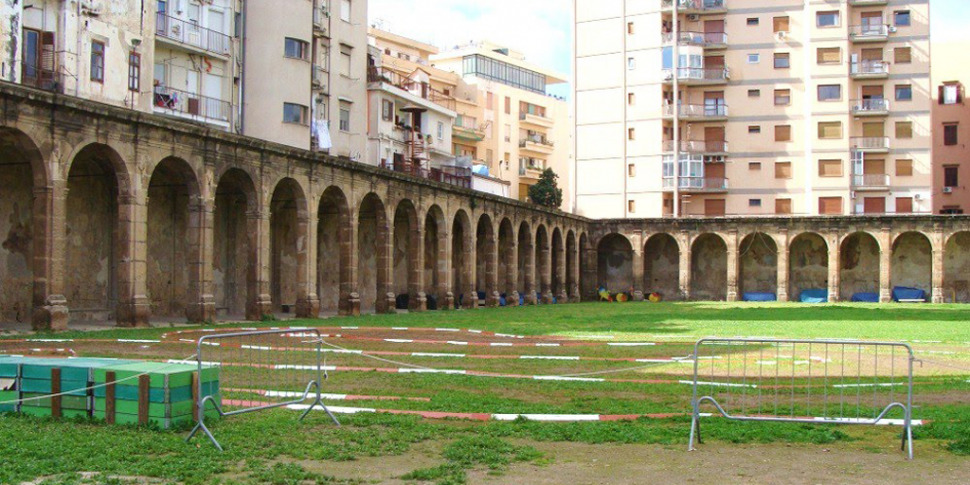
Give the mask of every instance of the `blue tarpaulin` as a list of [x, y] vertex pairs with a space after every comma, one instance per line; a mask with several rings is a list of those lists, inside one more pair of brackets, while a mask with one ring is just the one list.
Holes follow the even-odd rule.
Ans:
[[879, 303], [879, 294], [875, 293], [860, 292], [853, 295], [851, 299], [852, 302], [856, 302]]
[[770, 302], [777, 301], [777, 295], [772, 293], [747, 292], [743, 294], [743, 301], [754, 302]]
[[824, 303], [828, 302], [828, 291], [824, 289], [807, 289], [801, 291], [800, 298], [801, 303]]
[[897, 302], [904, 300], [926, 300], [926, 291], [917, 288], [903, 287], [894, 287], [892, 293], [892, 299]]

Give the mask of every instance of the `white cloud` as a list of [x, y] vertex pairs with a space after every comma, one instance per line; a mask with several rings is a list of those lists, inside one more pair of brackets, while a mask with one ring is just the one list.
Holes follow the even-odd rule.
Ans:
[[572, 28], [572, 0], [491, 0], [487, 3], [464, 0], [369, 0], [368, 7], [370, 22], [382, 21], [385, 29], [397, 34], [416, 39], [445, 49], [474, 40], [489, 40], [524, 53], [530, 63], [565, 74], [571, 70]]

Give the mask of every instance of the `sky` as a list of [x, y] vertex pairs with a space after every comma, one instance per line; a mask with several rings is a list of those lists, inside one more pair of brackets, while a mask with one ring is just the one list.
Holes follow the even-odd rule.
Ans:
[[[368, 0], [370, 24], [381, 23], [384, 30], [432, 44], [444, 49], [473, 40], [488, 40], [508, 46], [525, 54], [530, 62], [571, 77], [572, 19], [572, 0], [492, 0], [485, 2], [466, 0]], [[970, 0], [931, 0], [931, 29], [933, 42], [949, 42], [970, 41], [970, 32], [966, 29], [970, 22]], [[568, 96], [570, 88], [567, 84], [549, 87], [553, 94]]]

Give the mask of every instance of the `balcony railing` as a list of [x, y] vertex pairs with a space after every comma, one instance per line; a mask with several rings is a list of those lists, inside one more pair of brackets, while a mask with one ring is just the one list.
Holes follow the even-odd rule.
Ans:
[[[679, 151], [686, 153], [724, 153], [728, 151], [728, 142], [716, 140], [706, 141], [684, 140], [679, 142]], [[672, 140], [664, 140], [663, 147], [663, 151], [671, 153], [674, 149], [674, 144]]]
[[865, 75], [869, 76], [876, 75], [888, 75], [889, 67], [888, 62], [881, 60], [864, 60], [851, 63], [851, 75]]
[[199, 118], [206, 120], [228, 122], [231, 114], [231, 104], [227, 101], [199, 95], [176, 89], [156, 85], [154, 89], [154, 105], [157, 109], [168, 110], [176, 114], [192, 118]]
[[520, 139], [519, 144], [520, 148], [524, 148], [529, 144], [535, 144], [545, 146], [550, 148], [554, 147], [554, 143], [550, 140], [541, 136], [537, 136], [531, 135]]
[[[701, 11], [710, 10], [721, 10], [725, 8], [725, 0], [676, 0], [679, 10]], [[662, 7], [665, 9], [673, 8], [674, 0], [662, 0]]]
[[[679, 178], [679, 189], [686, 191], [696, 191], [700, 192], [707, 191], [724, 191], [728, 189], [728, 179], [723, 177], [685, 177], [683, 176]], [[663, 177], [663, 189], [668, 190], [672, 190], [675, 185], [673, 177]]]
[[[701, 32], [681, 31], [678, 36], [680, 45], [689, 45], [705, 47], [723, 45], [727, 45], [727, 34], [723, 32]], [[673, 43], [674, 34], [671, 32], [665, 32], [663, 35], [663, 41], [665, 45], [669, 45]]]
[[55, 70], [46, 68], [36, 67], [23, 63], [22, 67], [21, 84], [43, 90], [55, 92], [61, 92], [63, 88], [60, 75]]
[[872, 38], [888, 37], [890, 29], [888, 25], [882, 24], [870, 24], [868, 25], [855, 25], [849, 27], [849, 35], [851, 39]]
[[889, 112], [889, 100], [885, 99], [876, 98], [872, 99], [852, 100], [852, 109], [854, 114], [880, 113]]
[[404, 90], [414, 95], [432, 102], [452, 111], [456, 110], [456, 102], [455, 98], [435, 89], [428, 83], [421, 82], [417, 81], [391, 70], [377, 67], [370, 67], [368, 70], [368, 83], [380, 82], [387, 83]]
[[[710, 105], [688, 104], [680, 104], [677, 110], [679, 118], [722, 118], [728, 116], [728, 108], [725, 104]], [[670, 117], [674, 116], [674, 105], [667, 103], [663, 107], [663, 116]]]
[[326, 93], [328, 92], [328, 78], [326, 70], [319, 66], [314, 66], [312, 72], [312, 84], [315, 89], [318, 89]]
[[[716, 82], [724, 82], [730, 78], [730, 71], [726, 68], [696, 68], [682, 67], [677, 69], [678, 76], [678, 80], [683, 81]], [[663, 70], [664, 81], [670, 81], [673, 79], [673, 68], [668, 68]]]
[[851, 137], [850, 142], [853, 149], [862, 150], [887, 150], [889, 147], [889, 137]]
[[221, 55], [229, 55], [231, 51], [231, 43], [229, 35], [200, 26], [194, 22], [190, 22], [158, 12], [156, 16], [156, 35], [163, 37], [213, 53]]
[[864, 174], [860, 175], [852, 175], [852, 184], [854, 188], [877, 188], [888, 187], [890, 184], [890, 176], [887, 174]]
[[425, 167], [418, 163], [407, 161], [386, 161], [381, 163], [381, 168], [415, 177], [431, 180], [465, 188], [471, 188], [472, 172], [470, 168], [451, 166], [442, 166], [439, 168]]

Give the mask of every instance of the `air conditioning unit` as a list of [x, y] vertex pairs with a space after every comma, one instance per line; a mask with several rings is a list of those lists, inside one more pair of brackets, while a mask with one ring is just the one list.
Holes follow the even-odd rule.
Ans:
[[688, 21], [699, 21], [700, 17], [700, 15], [698, 14], [688, 14], [686, 17]]
[[891, 33], [896, 33], [897, 31], [897, 27], [892, 25], [888, 26], [888, 32]]
[[913, 200], [918, 201], [922, 200], [923, 198], [924, 197], [920, 194], [914, 194], [913, 199]]
[[775, 33], [776, 37], [776, 41], [783, 42], [787, 40], [789, 36], [789, 32], [785, 31], [779, 31]]
[[946, 194], [952, 194], [953, 192], [953, 187], [944, 187], [943, 189], [943, 193]]

